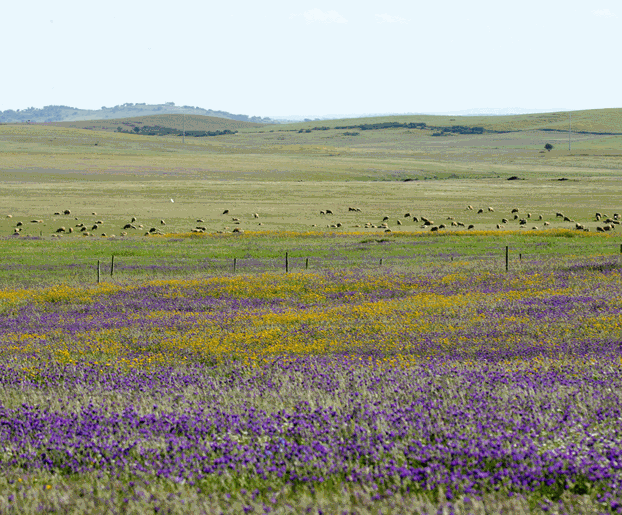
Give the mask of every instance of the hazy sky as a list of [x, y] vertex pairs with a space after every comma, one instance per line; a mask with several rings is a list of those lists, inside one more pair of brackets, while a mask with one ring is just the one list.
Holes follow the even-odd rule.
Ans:
[[619, 55], [622, 48], [622, 2], [618, 0], [479, 0], [409, 1], [203, 0], [170, 1], [110, 0], [104, 2], [29, 0], [2, 3], [0, 110], [59, 104], [92, 109], [131, 102], [161, 103], [168, 102], [250, 115], [269, 116], [448, 111], [482, 107], [562, 108], [579, 109], [622, 107], [622, 68]]

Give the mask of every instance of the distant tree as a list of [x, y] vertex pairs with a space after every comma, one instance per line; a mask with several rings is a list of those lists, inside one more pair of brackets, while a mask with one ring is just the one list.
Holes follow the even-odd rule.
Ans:
[[117, 129], [118, 132], [122, 132], [122, 130], [123, 130], [121, 126], [118, 126]]
[[135, 127], [133, 129], [135, 133], [136, 131], [137, 135], [140, 131], [140, 128], [139, 127]]
[[548, 143], [547, 143], [544, 148], [548, 151], [550, 152], [553, 148], [554, 148], [552, 144]]

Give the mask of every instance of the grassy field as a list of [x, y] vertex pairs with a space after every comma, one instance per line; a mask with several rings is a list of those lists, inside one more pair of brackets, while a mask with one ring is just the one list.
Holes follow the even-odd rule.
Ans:
[[[572, 153], [567, 152], [566, 113], [512, 117], [468, 118], [419, 117], [351, 120], [241, 128], [237, 134], [191, 138], [149, 136], [43, 125], [0, 125], [0, 513], [482, 513], [622, 513], [619, 422], [622, 385], [622, 239], [616, 214], [622, 214], [622, 137], [620, 127], [620, 109], [573, 113], [573, 127], [592, 133], [573, 134]], [[336, 129], [396, 121], [436, 128]], [[483, 134], [431, 135], [453, 125], [484, 127]]]

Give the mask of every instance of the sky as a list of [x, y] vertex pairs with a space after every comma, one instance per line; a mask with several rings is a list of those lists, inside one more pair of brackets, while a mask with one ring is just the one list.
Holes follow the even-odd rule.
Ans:
[[199, 0], [166, 1], [110, 0], [106, 2], [28, 0], [3, 3], [0, 42], [3, 53], [0, 80], [0, 110], [59, 105], [90, 109], [140, 102], [159, 104], [167, 102], [254, 116], [285, 117], [294, 115], [314, 117], [341, 114], [448, 112], [474, 108], [587, 109], [622, 107], [622, 69], [619, 58], [622, 47], [622, 2], [618, 0], [480, 0], [408, 1]]

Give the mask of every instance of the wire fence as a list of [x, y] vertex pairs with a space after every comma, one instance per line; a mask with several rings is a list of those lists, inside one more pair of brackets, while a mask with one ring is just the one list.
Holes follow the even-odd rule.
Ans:
[[385, 256], [376, 248], [373, 253], [359, 254], [333, 252], [329, 255], [303, 255], [302, 251], [292, 252], [287, 251], [276, 257], [196, 257], [188, 256], [170, 257], [118, 256], [113, 254], [99, 259], [77, 259], [70, 263], [53, 263], [33, 264], [4, 262], [0, 263], [0, 286], [32, 285], [64, 282], [90, 284], [108, 281], [122, 282], [139, 280], [178, 279], [241, 274], [311, 272], [350, 270], [390, 270], [428, 273], [432, 271], [494, 271], [521, 272], [533, 270], [548, 270], [573, 267], [578, 270], [587, 267], [622, 268], [622, 243], [609, 243], [595, 248], [587, 243], [569, 243], [559, 245], [553, 250], [535, 245], [516, 247], [501, 245], [489, 247], [479, 252], [444, 251], [435, 253], [425, 251], [403, 253], [387, 252]]

